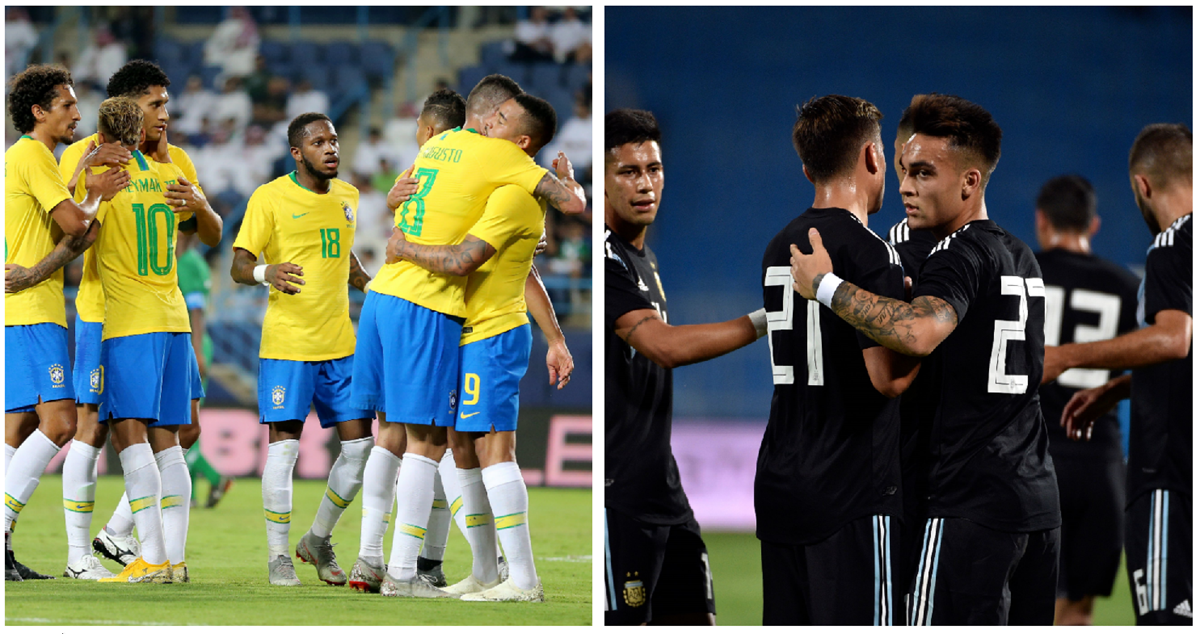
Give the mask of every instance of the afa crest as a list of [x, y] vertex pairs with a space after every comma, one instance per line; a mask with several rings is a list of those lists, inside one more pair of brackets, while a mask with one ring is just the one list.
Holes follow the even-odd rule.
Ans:
[[641, 580], [626, 581], [623, 593], [623, 597], [627, 605], [631, 607], [638, 607], [644, 604], [646, 599], [644, 586]]
[[90, 374], [90, 390], [94, 393], [103, 393], [103, 365], [97, 368], [92, 370]]
[[354, 217], [353, 210], [347, 202], [343, 201], [342, 206], [346, 220], [351, 223], [354, 221]]
[[62, 365], [58, 364], [53, 364], [49, 366], [49, 372], [50, 378], [55, 387], [59, 387], [65, 382], [65, 373]]
[[282, 405], [285, 399], [286, 389], [282, 386], [277, 385], [272, 389], [271, 396], [273, 404], [278, 408]]

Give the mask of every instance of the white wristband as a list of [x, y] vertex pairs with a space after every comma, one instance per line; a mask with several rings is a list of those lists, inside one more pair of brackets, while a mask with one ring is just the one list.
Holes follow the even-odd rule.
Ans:
[[254, 268], [253, 273], [253, 277], [255, 281], [261, 284], [266, 285], [267, 283], [265, 279], [265, 272], [269, 265], [259, 265]]
[[768, 331], [767, 324], [767, 318], [765, 308], [761, 308], [747, 315], [756, 329], [757, 338], [760, 338], [766, 335]]
[[844, 281], [840, 278], [831, 272], [824, 275], [816, 292], [816, 300], [827, 307], [831, 308], [831, 304], [837, 287]]

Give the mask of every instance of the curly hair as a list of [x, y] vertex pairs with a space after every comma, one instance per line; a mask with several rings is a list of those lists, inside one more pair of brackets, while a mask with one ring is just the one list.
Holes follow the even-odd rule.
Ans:
[[112, 75], [107, 85], [106, 90], [108, 97], [114, 97], [127, 96], [135, 99], [141, 96], [152, 86], [158, 86], [169, 87], [171, 82], [162, 69], [155, 63], [145, 60], [135, 59], [127, 63]]
[[68, 70], [58, 65], [32, 65], [14, 77], [10, 83], [10, 93], [8, 97], [8, 107], [15, 129], [22, 134], [28, 133], [34, 129], [36, 121], [31, 109], [33, 105], [38, 105], [44, 110], [48, 111], [58, 93], [57, 87], [62, 85], [73, 86], [73, 80]]
[[108, 140], [119, 140], [121, 144], [128, 146], [138, 144], [143, 123], [143, 112], [136, 102], [128, 97], [116, 97], [107, 99], [101, 103], [99, 110], [98, 129]]

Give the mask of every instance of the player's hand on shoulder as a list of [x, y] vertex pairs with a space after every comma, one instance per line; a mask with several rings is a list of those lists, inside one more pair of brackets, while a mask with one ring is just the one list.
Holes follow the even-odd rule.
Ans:
[[302, 266], [287, 262], [276, 265], [269, 265], [265, 272], [264, 277], [273, 288], [290, 295], [298, 294], [301, 289], [297, 287], [304, 285]]
[[419, 189], [419, 179], [411, 177], [412, 166], [402, 173], [392, 187], [387, 196], [387, 204], [389, 209], [393, 211], [402, 204], [410, 199]]
[[567, 347], [564, 339], [549, 344], [546, 360], [549, 376], [549, 384], [553, 385], [557, 382], [557, 389], [562, 389], [569, 383], [574, 367], [573, 358]]
[[390, 264], [399, 262], [403, 259], [402, 256], [403, 248], [407, 243], [406, 237], [403, 231], [398, 227], [394, 227], [392, 236], [389, 238], [385, 254], [386, 258], [385, 263]]
[[129, 172], [120, 168], [113, 168], [98, 174], [92, 173], [90, 169], [85, 170], [85, 185], [89, 191], [99, 192], [103, 201], [110, 201], [118, 193], [129, 185], [131, 178]]
[[205, 207], [206, 199], [199, 189], [192, 184], [183, 175], [179, 175], [175, 183], [169, 184], [164, 195], [168, 203], [176, 213], [189, 212], [195, 212]]
[[89, 141], [82, 164], [86, 167], [105, 166], [116, 167], [128, 164], [132, 159], [132, 153], [119, 143], [105, 143], [98, 146], [94, 141]]
[[815, 299], [817, 289], [814, 283], [816, 276], [832, 272], [832, 266], [830, 258], [824, 247], [819, 231], [815, 228], [809, 228], [808, 235], [813, 252], [810, 256], [803, 254], [794, 244], [790, 245], [791, 258], [790, 262], [794, 290], [806, 299]]

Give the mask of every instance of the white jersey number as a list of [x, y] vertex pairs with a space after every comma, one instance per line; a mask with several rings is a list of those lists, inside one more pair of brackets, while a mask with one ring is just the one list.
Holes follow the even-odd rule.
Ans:
[[1001, 294], [1019, 296], [1018, 320], [995, 320], [992, 349], [990, 357], [987, 388], [989, 393], [1022, 394], [1028, 390], [1029, 375], [1009, 375], [1005, 373], [1008, 342], [1025, 341], [1025, 329], [1028, 316], [1027, 289], [1029, 296], [1046, 297], [1046, 290], [1041, 278], [1030, 278], [1026, 279], [1016, 276], [1001, 276]]
[[[1082, 289], [1073, 289], [1070, 295], [1070, 307], [1074, 310], [1098, 314], [1098, 325], [1076, 324], [1073, 341], [1077, 343], [1085, 343], [1115, 338], [1118, 329], [1121, 307], [1121, 298], [1115, 295]], [[1062, 323], [1063, 319], [1065, 290], [1056, 286], [1046, 286], [1046, 307], [1045, 338], [1047, 347], [1060, 345]], [[1062, 386], [1080, 389], [1097, 387], [1109, 381], [1110, 371], [1105, 369], [1093, 369], [1073, 368], [1062, 373], [1057, 380]]]
[[[778, 331], [789, 331], [793, 329], [795, 295], [792, 288], [793, 279], [788, 265], [768, 267], [763, 283], [765, 287], [779, 286], [783, 289], [782, 310], [767, 312], [768, 339], [771, 359], [773, 383], [777, 385], [790, 385], [794, 383], [794, 367], [790, 365], [776, 365], [774, 355], [773, 334]], [[823, 357], [819, 313], [820, 303], [809, 299], [806, 303], [807, 317], [807, 350], [808, 386], [824, 386]]]

